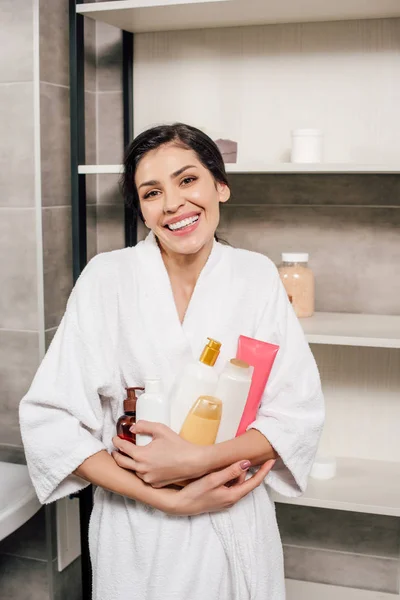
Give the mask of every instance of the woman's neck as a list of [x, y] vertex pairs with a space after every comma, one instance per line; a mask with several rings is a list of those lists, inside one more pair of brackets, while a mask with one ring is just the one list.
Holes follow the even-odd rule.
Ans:
[[212, 251], [214, 241], [212, 238], [201, 250], [195, 254], [179, 254], [170, 252], [159, 244], [162, 258], [171, 281], [180, 281], [185, 287], [188, 286], [194, 287], [200, 274], [204, 267]]

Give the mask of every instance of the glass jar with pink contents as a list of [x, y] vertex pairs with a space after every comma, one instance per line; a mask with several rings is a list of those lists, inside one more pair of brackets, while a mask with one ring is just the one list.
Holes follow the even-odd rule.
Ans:
[[313, 316], [314, 311], [314, 302], [315, 292], [314, 275], [308, 264], [309, 257], [308, 253], [282, 253], [282, 262], [279, 268], [279, 272], [280, 276], [296, 315], [300, 318]]

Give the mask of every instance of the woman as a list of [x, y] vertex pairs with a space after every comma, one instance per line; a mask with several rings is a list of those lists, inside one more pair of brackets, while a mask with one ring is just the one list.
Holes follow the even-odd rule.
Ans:
[[[86, 267], [71, 294], [63, 320], [28, 392], [20, 406], [21, 429], [31, 476], [41, 502], [48, 503], [79, 490], [92, 481], [97, 487], [90, 529], [90, 543], [94, 577], [94, 600], [283, 600], [284, 592], [282, 551], [270, 489], [293, 497], [304, 490], [323, 423], [323, 403], [317, 367], [272, 262], [262, 255], [222, 245], [215, 240], [221, 205], [231, 196], [221, 155], [212, 140], [195, 128], [180, 124], [153, 128], [136, 137], [126, 153], [123, 189], [151, 232], [138, 246], [98, 255]], [[139, 422], [135, 431], [152, 434], [152, 444], [140, 448], [115, 437], [115, 423], [122, 411], [125, 387], [141, 386], [146, 378], [160, 377], [167, 393], [187, 360], [199, 357], [207, 336], [222, 341], [219, 369], [235, 354], [239, 334], [279, 344], [280, 348], [256, 419], [243, 436], [208, 448], [189, 444], [164, 425]], [[197, 479], [181, 491], [168, 484], [193, 477]], [[248, 475], [248, 468], [262, 465], [259, 469]]]

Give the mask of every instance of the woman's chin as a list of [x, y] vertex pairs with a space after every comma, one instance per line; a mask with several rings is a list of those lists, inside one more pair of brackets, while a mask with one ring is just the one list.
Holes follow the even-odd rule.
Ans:
[[213, 238], [213, 235], [209, 236], [206, 236], [197, 231], [195, 231], [187, 235], [177, 236], [166, 234], [159, 236], [159, 240], [164, 249], [179, 254], [184, 254], [188, 255], [195, 254], [201, 251], [203, 247], [207, 245]]

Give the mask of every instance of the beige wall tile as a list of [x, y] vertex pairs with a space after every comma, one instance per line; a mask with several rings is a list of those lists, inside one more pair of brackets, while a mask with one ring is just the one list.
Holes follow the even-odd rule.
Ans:
[[380, 558], [361, 555], [291, 546], [284, 546], [285, 574], [287, 578], [356, 588], [391, 593], [398, 593], [398, 560]]
[[19, 444], [20, 440], [18, 413], [19, 402], [28, 390], [40, 362], [39, 351], [39, 337], [37, 332], [29, 332], [0, 330], [0, 374], [1, 388], [0, 411], [0, 443]]
[[40, 47], [40, 77], [41, 81], [67, 86], [69, 86], [69, 18], [68, 3], [63, 0], [40, 0], [39, 23]]
[[225, 206], [222, 212], [221, 231], [231, 245], [267, 254], [276, 264], [280, 262], [282, 252], [304, 251], [310, 253], [310, 264], [316, 276], [316, 309], [324, 311], [382, 314], [399, 314], [400, 279], [394, 276], [395, 266], [400, 264], [400, 210], [383, 208], [329, 207]]
[[33, 83], [18, 83], [16, 84], [0, 84], [0, 168], [1, 172], [0, 183], [0, 206], [17, 207], [26, 207], [34, 205], [34, 142], [33, 111]]
[[99, 253], [125, 247], [124, 234], [124, 208], [122, 204], [120, 205], [99, 205], [97, 208], [97, 249]]
[[41, 146], [42, 203], [43, 206], [61, 206], [70, 205], [70, 138], [69, 105], [69, 89], [41, 82], [40, 90]]
[[33, 80], [33, 56], [32, 52], [33, 44], [33, 2], [25, 0], [2, 0], [1, 5], [0, 38], [1, 55], [0, 56], [0, 82], [27, 82]]
[[400, 551], [400, 524], [399, 519], [389, 516], [358, 513], [282, 504], [277, 503], [276, 507], [278, 524], [283, 544], [306, 547], [310, 548], [348, 552], [386, 558], [398, 558]]
[[37, 330], [38, 324], [36, 249], [35, 209], [14, 209], [0, 208], [0, 255], [4, 259], [0, 261], [0, 287], [2, 291], [0, 295], [0, 329], [16, 329]]
[[122, 92], [98, 92], [98, 160], [99, 164], [118, 164], [122, 161], [123, 153], [123, 133]]
[[42, 209], [43, 245], [44, 289], [45, 323], [45, 328], [50, 329], [58, 325], [65, 311], [66, 304], [73, 285], [72, 262], [71, 208], [67, 207], [49, 207]]
[[96, 27], [97, 66], [97, 91], [122, 91], [122, 34], [121, 30], [105, 23], [97, 22]]

